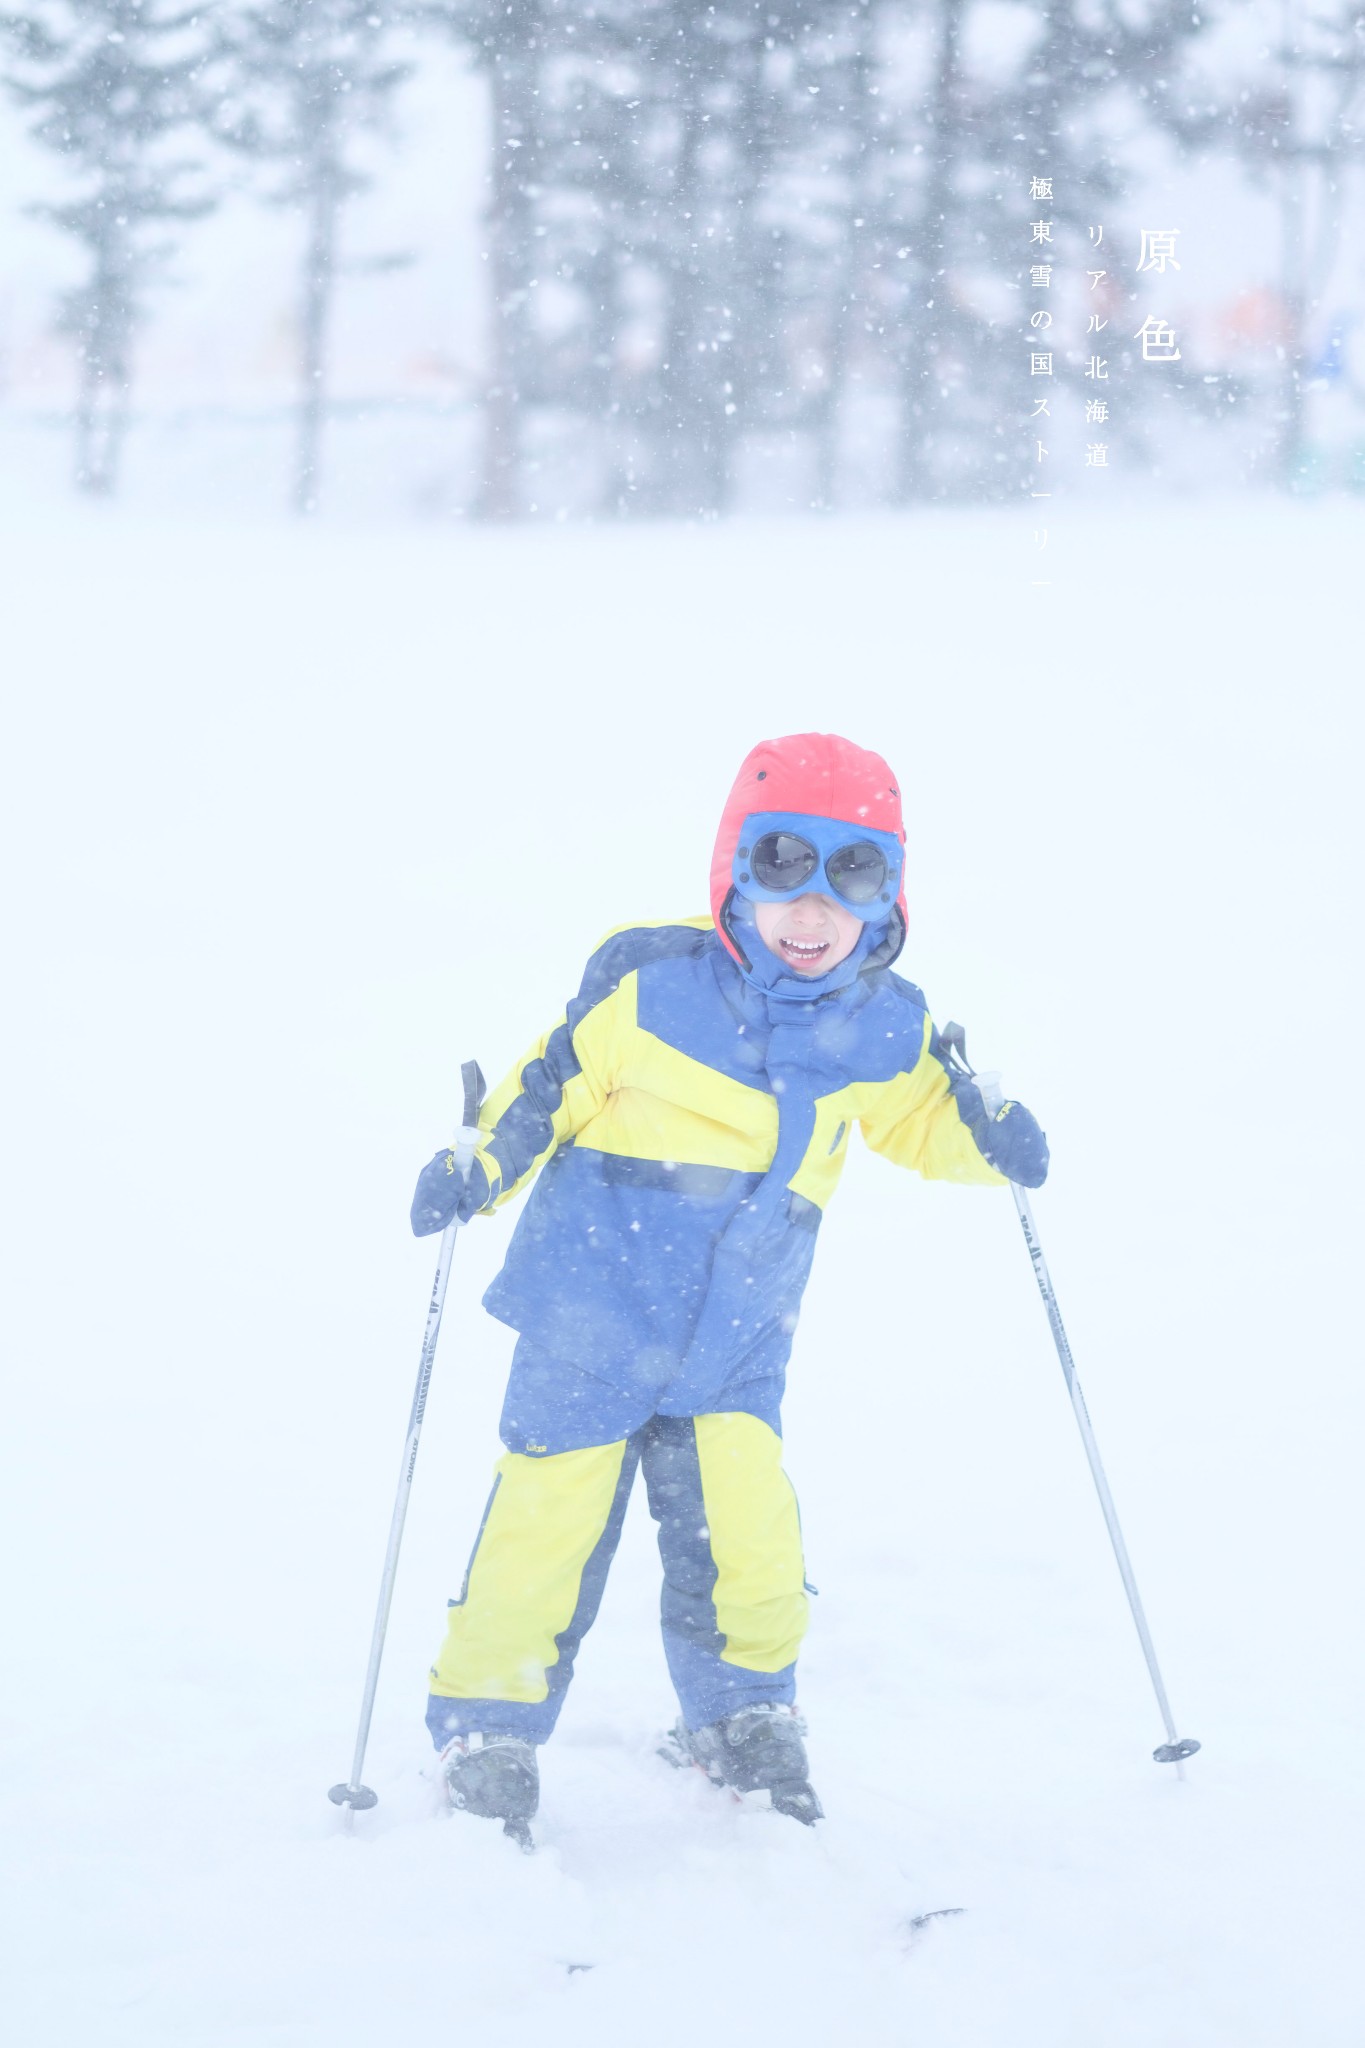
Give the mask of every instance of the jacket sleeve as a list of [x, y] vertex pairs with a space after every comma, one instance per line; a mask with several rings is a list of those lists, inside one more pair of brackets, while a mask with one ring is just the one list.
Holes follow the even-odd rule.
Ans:
[[475, 1155], [465, 1213], [492, 1210], [521, 1190], [560, 1145], [573, 1137], [600, 1110], [614, 1087], [623, 1014], [618, 992], [622, 980], [636, 967], [635, 949], [628, 935], [613, 936], [600, 945], [589, 961], [579, 991], [560, 1020], [525, 1053], [486, 1100], [479, 1121], [484, 1138]]
[[972, 1129], [973, 1120], [984, 1122], [984, 1104], [974, 1082], [952, 1073], [941, 1055], [937, 1032], [926, 1014], [921, 1053], [915, 1065], [887, 1084], [874, 1108], [859, 1120], [868, 1146], [899, 1164], [916, 1170], [925, 1178], [995, 1186], [1006, 1185], [1004, 1177], [983, 1158]]

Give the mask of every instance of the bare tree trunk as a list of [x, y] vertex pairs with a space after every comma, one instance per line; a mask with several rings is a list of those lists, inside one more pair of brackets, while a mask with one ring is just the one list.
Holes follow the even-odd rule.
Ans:
[[696, 256], [697, 152], [701, 136], [701, 119], [695, 103], [696, 80], [684, 68], [675, 77], [674, 109], [679, 128], [672, 187], [666, 206], [668, 221], [664, 244], [666, 271], [666, 307], [657, 380], [657, 422], [647, 494], [647, 509], [654, 514], [677, 512], [692, 495], [687, 421], [689, 355], [694, 346], [699, 285]]
[[[701, 113], [705, 77], [680, 68], [675, 74], [675, 107], [681, 124], [670, 210], [673, 228], [668, 314], [660, 376], [661, 454], [665, 473], [655, 484], [652, 509], [688, 514], [724, 512], [733, 498], [735, 449], [746, 422], [743, 409], [748, 358], [761, 352], [763, 339], [752, 316], [761, 304], [754, 276], [753, 220], [759, 185], [770, 155], [770, 125], [762, 96], [762, 40], [752, 35], [743, 48], [722, 52], [730, 81], [737, 87], [737, 105], [724, 116], [729, 129]], [[703, 173], [699, 156], [704, 138], [712, 151], [728, 140], [732, 154], [719, 182]]]
[[129, 420], [127, 384], [122, 382], [110, 395], [110, 404], [106, 413], [104, 462], [107, 479], [107, 490], [112, 496], [120, 480], [124, 447]]
[[[835, 510], [838, 490], [840, 448], [844, 398], [847, 384], [849, 295], [852, 283], [847, 264], [841, 260], [835, 277], [829, 315], [829, 332], [824, 352], [823, 385], [817, 397], [815, 420], [815, 509], [826, 513]], [[851, 225], [846, 240], [852, 241]]]
[[126, 277], [106, 355], [105, 402], [103, 413], [103, 437], [102, 466], [107, 494], [113, 495], [119, 480], [124, 444], [130, 417], [129, 404], [132, 376], [133, 312], [133, 289], [131, 277]]
[[591, 297], [592, 375], [588, 389], [599, 420], [598, 444], [602, 460], [597, 509], [605, 516], [624, 516], [628, 511], [629, 486], [625, 439], [628, 429], [618, 354], [621, 313], [619, 267], [612, 223], [603, 221], [600, 245], [585, 273], [584, 284]]
[[489, 377], [483, 402], [483, 461], [477, 511], [481, 519], [514, 519], [522, 509], [524, 368], [523, 334], [529, 290], [526, 268], [531, 252], [529, 186], [535, 184], [537, 159], [534, 90], [539, 48], [534, 11], [524, 22], [517, 48], [494, 54], [489, 70], [493, 124], [491, 194], [487, 217], [490, 258], [490, 326]]
[[108, 377], [101, 380], [90, 411], [86, 457], [85, 490], [92, 495], [112, 497], [116, 489], [128, 419], [126, 389]]
[[75, 419], [76, 443], [74, 480], [78, 489], [90, 495], [100, 495], [103, 487], [96, 477], [94, 459], [95, 418], [99, 392], [98, 373], [88, 354], [83, 361]]
[[483, 463], [477, 507], [478, 516], [491, 521], [515, 517], [519, 503], [520, 452], [513, 349], [510, 328], [511, 308], [515, 287], [515, 268], [511, 247], [515, 211], [511, 189], [515, 170], [506, 145], [508, 112], [499, 89], [504, 79], [496, 63], [491, 72], [494, 100], [494, 127], [491, 201], [487, 215], [490, 266], [489, 375], [483, 398]]
[[127, 367], [123, 362], [106, 363], [91, 355], [84, 364], [76, 415], [76, 485], [89, 496], [110, 497], [115, 494], [129, 420]]
[[739, 105], [733, 119], [735, 166], [727, 198], [726, 260], [719, 268], [728, 305], [718, 307], [720, 348], [713, 360], [713, 374], [700, 396], [707, 425], [708, 467], [706, 510], [716, 514], [729, 512], [733, 500], [740, 441], [746, 425], [746, 402], [758, 382], [753, 360], [766, 354], [760, 319], [772, 317], [772, 301], [756, 276], [756, 218], [762, 182], [771, 162], [772, 126], [763, 73], [764, 47], [761, 36], [751, 31], [735, 58], [740, 87]]
[[326, 415], [326, 348], [334, 288], [339, 203], [338, 180], [329, 152], [319, 161], [311, 195], [308, 242], [305, 257], [301, 325], [301, 391], [298, 409], [294, 507], [302, 515], [311, 515], [318, 509], [322, 444]]
[[932, 301], [932, 321], [922, 311], [906, 336], [901, 366], [901, 402], [897, 494], [900, 503], [931, 495], [923, 405], [915, 403], [933, 382], [923, 360], [923, 351], [951, 342], [953, 322], [943, 270], [961, 122], [960, 45], [964, 0], [939, 0], [938, 42], [932, 98], [933, 144], [919, 224], [918, 270], [924, 282], [923, 301]]
[[128, 246], [112, 231], [95, 244], [95, 262], [83, 334], [80, 387], [76, 415], [76, 484], [87, 496], [113, 496], [120, 452], [127, 421], [127, 393], [129, 374], [132, 282], [127, 269]]
[[1302, 479], [1305, 449], [1306, 406], [1302, 376], [1304, 348], [1304, 300], [1301, 292], [1285, 287], [1281, 294], [1284, 318], [1285, 336], [1280, 367], [1278, 418], [1280, 429], [1276, 449], [1276, 470], [1281, 488], [1292, 491], [1298, 487]]
[[[833, 270], [829, 299], [829, 332], [825, 351], [824, 378], [815, 420], [816, 506], [821, 511], [834, 511], [838, 492], [839, 459], [850, 354], [849, 329], [859, 289], [859, 245], [853, 219], [866, 213], [863, 173], [868, 117], [869, 62], [865, 43], [854, 54], [848, 104], [849, 130], [854, 139], [844, 230]], [[865, 36], [872, 33], [870, 20], [864, 27]]]
[[[1302, 460], [1305, 416], [1302, 369], [1306, 284], [1306, 246], [1307, 226], [1305, 196], [1307, 169], [1299, 153], [1294, 95], [1286, 90], [1281, 103], [1282, 121], [1277, 150], [1280, 186], [1280, 294], [1285, 325], [1278, 388], [1278, 419], [1280, 430], [1276, 440], [1275, 465], [1281, 489], [1293, 490], [1298, 482]], [[1291, 65], [1298, 44], [1299, 10], [1296, 0], [1280, 0], [1281, 63]]]

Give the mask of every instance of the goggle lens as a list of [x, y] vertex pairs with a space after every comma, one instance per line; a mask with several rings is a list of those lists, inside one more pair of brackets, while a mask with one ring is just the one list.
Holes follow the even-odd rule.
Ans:
[[814, 875], [819, 865], [818, 851], [810, 842], [789, 832], [775, 831], [763, 835], [752, 848], [750, 864], [754, 878], [762, 888], [775, 892], [787, 892], [797, 890]]
[[886, 859], [880, 848], [870, 842], [858, 842], [839, 849], [829, 857], [825, 868], [833, 889], [851, 903], [861, 905], [874, 901], [882, 891], [887, 880], [888, 868]]
[[[762, 835], [755, 843], [749, 855], [749, 868], [759, 887], [774, 893], [792, 893], [808, 884], [821, 867], [818, 849], [802, 836], [779, 830]], [[853, 842], [834, 851], [824, 866], [830, 887], [848, 903], [861, 906], [873, 902], [882, 893], [888, 878], [888, 863], [882, 850], [872, 842]]]

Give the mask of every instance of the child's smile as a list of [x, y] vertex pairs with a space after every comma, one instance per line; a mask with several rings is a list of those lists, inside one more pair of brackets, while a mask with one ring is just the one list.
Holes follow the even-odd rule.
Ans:
[[779, 943], [783, 954], [795, 962], [802, 964], [812, 964], [823, 957], [829, 949], [826, 941], [805, 942], [784, 937]]
[[765, 947], [801, 975], [823, 974], [846, 959], [853, 950], [864, 926], [861, 919], [829, 895], [809, 892], [788, 903], [757, 903], [754, 908], [755, 923]]

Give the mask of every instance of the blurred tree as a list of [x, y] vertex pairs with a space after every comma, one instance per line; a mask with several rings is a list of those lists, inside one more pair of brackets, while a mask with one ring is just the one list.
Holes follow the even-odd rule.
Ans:
[[602, 509], [689, 513], [721, 511], [733, 497], [740, 437], [764, 421], [787, 414], [789, 350], [778, 287], [783, 230], [769, 202], [778, 154], [789, 138], [796, 85], [791, 52], [818, 17], [849, 11], [813, 0], [797, 20], [755, 0], [725, 0], [700, 8], [674, 0], [510, 0], [432, 0], [428, 8], [471, 53], [489, 83], [493, 143], [487, 214], [493, 324], [481, 503], [484, 511], [505, 516], [527, 501], [550, 422], [588, 424], [595, 449]]
[[494, 314], [482, 506], [497, 515], [513, 512], [536, 490], [546, 436], [587, 430], [595, 447], [600, 507], [691, 513], [721, 510], [732, 498], [740, 437], [771, 414], [773, 382], [782, 384], [778, 235], [763, 206], [781, 129], [792, 35], [807, 31], [745, 0], [696, 9], [673, 0], [601, 0], [568, 8], [561, 0], [434, 0], [489, 80], [494, 144], [487, 219]]
[[[482, 411], [483, 435], [475, 506], [482, 518], [511, 518], [525, 508], [525, 417], [535, 404], [549, 400], [552, 384], [534, 331], [532, 293], [540, 282], [542, 226], [537, 221], [538, 204], [544, 196], [545, 106], [542, 84], [552, 50], [573, 34], [576, 24], [562, 0], [406, 0], [410, 18], [438, 25], [463, 49], [486, 82], [489, 99], [489, 164], [483, 224], [487, 239], [490, 321]], [[590, 29], [595, 13], [589, 5], [584, 14]]]
[[32, 0], [23, 13], [0, 13], [0, 35], [13, 57], [7, 88], [33, 115], [34, 137], [61, 158], [71, 197], [30, 207], [66, 230], [84, 247], [88, 272], [61, 300], [61, 327], [77, 341], [80, 362], [76, 464], [77, 485], [94, 495], [114, 492], [127, 425], [135, 338], [147, 311], [149, 291], [177, 245], [167, 226], [200, 217], [215, 206], [198, 153], [178, 154], [176, 148], [202, 110], [203, 39], [195, 12], [162, 7], [157, 0]]
[[877, 288], [881, 266], [869, 204], [869, 172], [884, 115], [873, 0], [852, 0], [852, 4], [812, 8], [793, 51], [790, 89], [782, 96], [783, 123], [767, 206], [772, 221], [775, 310], [785, 348], [784, 390], [774, 392], [777, 421], [812, 438], [814, 506], [832, 510], [839, 500], [849, 398], [875, 356], [880, 317]]
[[740, 435], [758, 425], [782, 368], [773, 240], [765, 214], [781, 120], [792, 18], [767, 12], [750, 0], [719, 0], [702, 11], [680, 8], [658, 24], [644, 86], [658, 139], [665, 144], [643, 226], [663, 305], [653, 401], [653, 470], [647, 508], [683, 514], [719, 513], [732, 503]]
[[338, 275], [387, 269], [407, 259], [396, 254], [342, 264], [339, 254], [342, 215], [347, 202], [372, 183], [357, 161], [357, 143], [366, 132], [392, 133], [394, 95], [413, 67], [393, 58], [389, 26], [371, 0], [260, 0], [234, 9], [221, 26], [216, 67], [223, 89], [214, 129], [229, 145], [261, 163], [282, 166], [282, 176], [269, 195], [273, 204], [299, 210], [305, 225], [300, 296], [300, 387], [293, 495], [296, 510], [311, 514], [319, 502], [321, 449], [327, 408], [328, 341]]
[[[482, 508], [503, 515], [530, 501], [547, 435], [595, 444], [601, 506], [688, 514], [720, 512], [733, 500], [742, 444], [796, 438], [810, 449], [813, 502], [834, 504], [856, 394], [892, 390], [899, 418], [892, 494], [902, 502], [945, 495], [1009, 497], [1029, 488], [1026, 386], [1032, 219], [1045, 212], [1074, 273], [1090, 222], [1121, 192], [1155, 119], [1142, 94], [1172, 73], [1199, 25], [1186, 0], [1068, 0], [1004, 7], [995, 0], [806, 0], [798, 11], [760, 0], [579, 0], [432, 0], [432, 9], [471, 51], [490, 83], [493, 141], [488, 222], [494, 325]], [[1171, 395], [1170, 379], [1133, 389], [1122, 433], [1138, 438], [1140, 405]], [[1043, 209], [1029, 197], [1032, 175], [1050, 175], [1055, 198]]]

